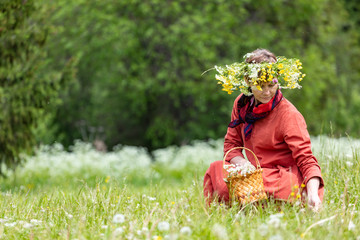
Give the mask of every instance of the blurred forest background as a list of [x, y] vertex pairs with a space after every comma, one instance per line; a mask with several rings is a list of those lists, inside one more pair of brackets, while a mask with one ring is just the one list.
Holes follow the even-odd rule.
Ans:
[[109, 149], [118, 144], [144, 146], [151, 150], [171, 145], [186, 144], [195, 139], [218, 139], [224, 136], [230, 117], [231, 108], [236, 95], [227, 95], [216, 82], [213, 71], [201, 74], [215, 65], [223, 65], [243, 60], [243, 55], [257, 48], [266, 48], [278, 55], [301, 59], [306, 75], [300, 90], [283, 91], [305, 117], [311, 135], [326, 134], [360, 136], [360, 83], [360, 9], [358, 0], [260, 0], [256, 1], [244, 0], [123, 0], [119, 1], [111, 0], [0, 0], [0, 146], [1, 162], [10, 165], [18, 162], [19, 152], [30, 151], [33, 146], [40, 143], [49, 144], [56, 142], [69, 146], [76, 139], [92, 142], [96, 140], [103, 141]]

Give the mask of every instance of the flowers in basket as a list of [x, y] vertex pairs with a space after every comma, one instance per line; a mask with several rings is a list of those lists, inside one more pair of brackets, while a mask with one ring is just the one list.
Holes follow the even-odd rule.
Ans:
[[[245, 164], [241, 165], [236, 165], [232, 164], [228, 165], [224, 165], [223, 169], [224, 168], [227, 171], [228, 175], [227, 177], [238, 176], [238, 175], [245, 176], [245, 177], [250, 174], [251, 174], [256, 171], [256, 168], [248, 161], [246, 161]], [[227, 179], [223, 179], [226, 181], [227, 181]]]
[[[235, 90], [239, 89], [243, 93], [247, 95], [251, 95], [249, 88], [249, 83], [261, 90], [261, 82], [271, 82], [279, 84], [280, 88], [287, 89], [301, 88], [300, 83], [306, 75], [301, 72], [302, 64], [299, 59], [289, 59], [279, 56], [281, 57], [277, 57], [277, 62], [273, 63], [266, 62], [258, 63], [253, 62], [249, 63], [245, 62], [236, 62], [230, 65], [220, 66], [216, 66], [214, 67], [218, 73], [215, 77], [219, 84], [221, 84], [223, 88], [222, 90], [230, 94]], [[247, 58], [251, 55], [247, 54], [243, 58]]]

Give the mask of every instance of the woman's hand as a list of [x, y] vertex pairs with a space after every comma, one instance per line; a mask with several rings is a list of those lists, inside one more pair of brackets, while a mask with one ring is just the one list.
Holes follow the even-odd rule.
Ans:
[[230, 163], [236, 166], [240, 166], [244, 165], [247, 161], [247, 160], [240, 156], [237, 156], [233, 158], [230, 160]]
[[321, 207], [321, 201], [318, 194], [318, 191], [320, 183], [320, 179], [317, 177], [312, 177], [307, 183], [307, 198], [308, 206], [315, 212], [319, 211]]

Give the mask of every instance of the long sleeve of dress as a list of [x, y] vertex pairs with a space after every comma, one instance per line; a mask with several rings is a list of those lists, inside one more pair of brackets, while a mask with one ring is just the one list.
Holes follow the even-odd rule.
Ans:
[[[225, 136], [224, 143], [224, 157], [226, 153], [226, 152], [235, 147], [243, 147], [244, 145], [241, 135], [241, 128], [242, 124], [240, 124], [240, 125], [234, 128], [228, 128]], [[240, 156], [243, 157], [242, 150], [240, 149], [235, 149], [230, 152], [227, 156], [225, 160], [229, 162], [230, 160], [236, 156]], [[238, 119], [237, 103], [241, 95], [240, 95], [235, 99], [234, 103], [231, 116], [231, 121]]]
[[319, 177], [320, 181], [320, 186], [325, 185], [321, 176], [321, 170], [317, 160], [313, 154], [311, 149], [311, 145], [309, 133], [308, 134], [306, 123], [302, 115], [297, 111], [293, 111], [286, 114], [283, 118], [284, 123], [283, 128], [284, 139], [292, 153], [292, 156], [304, 178], [304, 184], [306, 185], [309, 179], [315, 177]]

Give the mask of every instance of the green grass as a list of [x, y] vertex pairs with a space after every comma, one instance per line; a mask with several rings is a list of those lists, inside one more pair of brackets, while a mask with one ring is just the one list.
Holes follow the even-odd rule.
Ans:
[[[0, 204], [0, 239], [274, 239], [360, 239], [360, 222], [358, 202], [359, 192], [359, 162], [356, 148], [350, 156], [329, 151], [324, 154], [319, 154], [318, 158], [323, 171], [326, 189], [322, 210], [318, 213], [314, 213], [305, 207], [275, 204], [271, 200], [264, 207], [252, 205], [241, 207], [236, 205], [230, 208], [226, 205], [214, 204], [208, 207], [202, 197], [202, 178], [207, 165], [188, 165], [183, 168], [168, 169], [166, 165], [152, 165], [150, 174], [145, 177], [139, 172], [131, 172], [117, 176], [106, 177], [105, 175], [93, 176], [81, 179], [81, 175], [50, 178], [46, 173], [41, 181], [41, 175], [37, 173], [35, 181], [30, 175], [21, 175], [0, 180], [1, 187]], [[117, 213], [125, 216], [124, 222], [117, 223], [112, 220]]]

